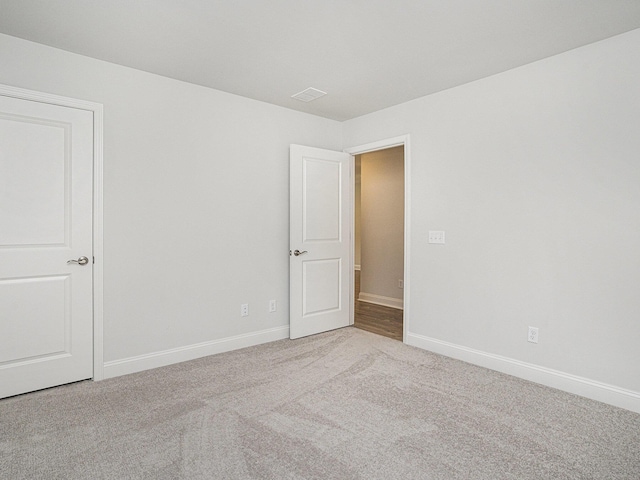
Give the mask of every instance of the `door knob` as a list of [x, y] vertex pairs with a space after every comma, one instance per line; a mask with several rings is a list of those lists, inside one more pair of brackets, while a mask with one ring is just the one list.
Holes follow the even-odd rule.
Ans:
[[308, 253], [307, 251], [299, 251], [297, 248], [294, 252], [294, 255], [297, 256], [298, 256]]
[[89, 260], [86, 256], [81, 256], [76, 260], [72, 259], [67, 261], [67, 264], [73, 264], [84, 265], [88, 264]]

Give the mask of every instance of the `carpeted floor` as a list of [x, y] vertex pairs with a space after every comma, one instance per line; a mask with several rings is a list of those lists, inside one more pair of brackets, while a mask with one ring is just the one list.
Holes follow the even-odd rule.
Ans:
[[295, 341], [285, 340], [101, 382], [82, 382], [0, 401], [0, 479], [408, 479], [640, 479], [640, 415], [433, 354], [351, 327]]

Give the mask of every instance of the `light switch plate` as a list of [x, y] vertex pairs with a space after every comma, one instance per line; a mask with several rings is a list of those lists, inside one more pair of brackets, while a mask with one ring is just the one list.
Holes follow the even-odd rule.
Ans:
[[429, 231], [428, 243], [432, 244], [445, 244], [445, 232], [443, 231]]

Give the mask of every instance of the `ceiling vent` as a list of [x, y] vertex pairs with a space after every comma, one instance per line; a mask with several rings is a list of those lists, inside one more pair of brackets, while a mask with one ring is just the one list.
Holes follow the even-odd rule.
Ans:
[[309, 102], [321, 97], [327, 94], [327, 93], [317, 89], [310, 87], [292, 96], [292, 98], [305, 102]]

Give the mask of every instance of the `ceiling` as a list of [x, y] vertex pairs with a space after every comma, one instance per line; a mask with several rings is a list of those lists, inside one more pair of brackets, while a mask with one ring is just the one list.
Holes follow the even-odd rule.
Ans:
[[[337, 120], [349, 119], [504, 71], [640, 27], [640, 0], [0, 0], [0, 32], [95, 58]], [[329, 94], [305, 104], [290, 96], [312, 86]]]

